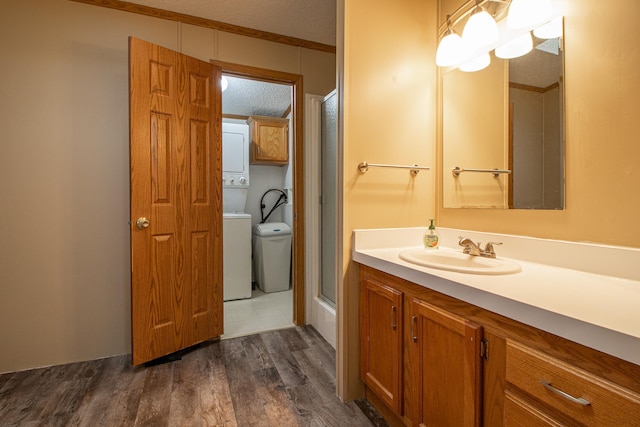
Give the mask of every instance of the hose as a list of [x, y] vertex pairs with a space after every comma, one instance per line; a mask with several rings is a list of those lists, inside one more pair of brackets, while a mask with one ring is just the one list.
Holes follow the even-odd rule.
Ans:
[[[287, 203], [288, 199], [287, 194], [283, 190], [279, 189], [268, 189], [262, 196], [260, 200], [261, 216], [261, 224], [266, 222], [269, 217], [274, 211], [277, 208], [282, 205]], [[269, 211], [265, 217], [264, 213], [264, 209], [266, 206], [264, 203], [264, 197], [269, 193], [274, 191], [281, 193], [274, 205]]]

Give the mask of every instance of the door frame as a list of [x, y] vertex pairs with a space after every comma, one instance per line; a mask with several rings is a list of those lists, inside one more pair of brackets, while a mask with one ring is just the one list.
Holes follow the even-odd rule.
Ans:
[[[293, 120], [293, 131], [292, 140], [293, 152], [291, 157], [293, 161], [293, 220], [292, 255], [293, 323], [298, 326], [305, 325], [305, 233], [304, 220], [305, 216], [304, 207], [304, 160], [303, 93], [303, 76], [301, 75], [214, 60], [210, 60], [212, 64], [219, 68], [224, 74], [272, 83], [291, 85], [292, 91], [292, 98], [291, 113]], [[216, 112], [218, 123], [222, 123], [222, 110]]]

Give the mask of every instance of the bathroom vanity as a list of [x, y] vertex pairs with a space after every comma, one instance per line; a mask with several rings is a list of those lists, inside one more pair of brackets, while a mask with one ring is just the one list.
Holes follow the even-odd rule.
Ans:
[[[507, 255], [522, 267], [520, 271], [508, 274], [466, 273], [421, 266], [401, 259], [399, 254], [409, 248], [419, 246], [423, 229], [356, 230], [353, 257], [360, 269], [360, 368], [368, 399], [392, 425], [517, 426], [585, 425], [590, 426], [640, 426], [640, 315], [638, 308], [640, 285], [631, 262], [640, 260], [640, 250], [581, 244], [440, 229], [444, 250], [454, 250], [458, 235], [465, 233], [476, 241], [505, 241], [496, 250], [499, 259]], [[618, 272], [617, 277], [611, 276], [606, 269]]]

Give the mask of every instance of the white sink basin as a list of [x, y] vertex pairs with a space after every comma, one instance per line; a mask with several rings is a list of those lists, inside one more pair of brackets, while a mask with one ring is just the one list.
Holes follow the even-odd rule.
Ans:
[[521, 271], [520, 265], [513, 261], [499, 258], [490, 258], [477, 256], [473, 256], [459, 252], [453, 252], [441, 250], [411, 249], [399, 252], [399, 257], [405, 261], [430, 268], [471, 274], [494, 275], [511, 274]]

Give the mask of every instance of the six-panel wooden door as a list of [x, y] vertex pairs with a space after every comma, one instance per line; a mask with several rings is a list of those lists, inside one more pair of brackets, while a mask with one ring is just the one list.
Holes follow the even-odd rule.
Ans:
[[223, 331], [223, 312], [221, 160], [221, 131], [220, 116], [221, 97], [218, 83], [222, 72], [213, 65], [131, 37], [129, 44], [130, 114], [130, 187], [131, 205], [132, 337], [133, 364], [138, 365], [221, 335]]

